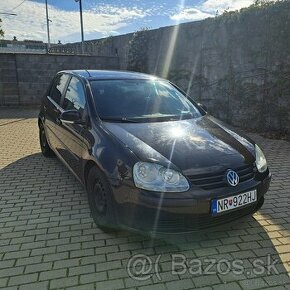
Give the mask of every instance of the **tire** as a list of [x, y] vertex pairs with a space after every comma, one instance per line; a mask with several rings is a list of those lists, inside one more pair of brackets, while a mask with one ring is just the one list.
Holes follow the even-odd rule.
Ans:
[[263, 207], [264, 201], [264, 197], [265, 196], [261, 197], [258, 203], [256, 209], [255, 207], [255, 212], [254, 213], [261, 209], [262, 205]]
[[86, 184], [87, 186], [88, 200], [92, 216], [95, 222], [102, 231], [107, 232], [112, 232], [117, 230], [115, 220], [112, 203], [112, 191], [109, 182], [103, 173], [96, 167], [92, 167], [88, 175]]
[[39, 129], [39, 138], [41, 151], [43, 155], [43, 156], [48, 157], [53, 157], [55, 155], [53, 151], [50, 147], [47, 140], [44, 128], [42, 124], [40, 124]]

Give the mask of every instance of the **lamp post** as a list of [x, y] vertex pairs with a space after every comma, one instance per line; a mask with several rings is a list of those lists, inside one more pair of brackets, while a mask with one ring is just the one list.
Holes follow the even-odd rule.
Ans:
[[50, 47], [50, 36], [49, 21], [50, 21], [48, 15], [48, 5], [47, 0], [45, 0], [46, 10], [46, 14], [47, 30], [47, 35], [48, 39], [47, 52], [49, 51]]
[[83, 23], [82, 8], [82, 0], [75, 0], [75, 2], [79, 2], [80, 16], [81, 32], [81, 44], [82, 54], [84, 54], [84, 36]]

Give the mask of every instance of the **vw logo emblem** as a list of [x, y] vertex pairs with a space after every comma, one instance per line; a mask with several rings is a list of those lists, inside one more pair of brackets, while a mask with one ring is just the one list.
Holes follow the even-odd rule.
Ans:
[[234, 186], [238, 185], [239, 181], [239, 177], [237, 173], [234, 171], [230, 169], [226, 172], [226, 179], [229, 185]]

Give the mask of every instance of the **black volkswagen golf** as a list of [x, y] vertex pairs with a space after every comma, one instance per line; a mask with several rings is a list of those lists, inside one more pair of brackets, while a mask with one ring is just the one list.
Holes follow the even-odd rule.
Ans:
[[38, 120], [41, 150], [45, 157], [56, 155], [72, 172], [86, 188], [92, 215], [96, 223], [104, 230], [115, 228], [124, 228], [150, 232], [186, 232], [224, 223], [255, 212], [262, 206], [265, 194], [269, 188], [271, 177], [264, 154], [255, 142], [243, 135], [234, 131], [207, 113], [205, 107], [195, 102], [171, 82], [149, 75], [130, 72], [85, 70], [65, 71], [57, 73], [43, 99]]

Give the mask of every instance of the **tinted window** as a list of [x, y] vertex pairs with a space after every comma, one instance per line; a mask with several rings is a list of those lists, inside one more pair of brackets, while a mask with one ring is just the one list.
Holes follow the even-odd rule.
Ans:
[[81, 82], [81, 81], [74, 77], [72, 77], [66, 92], [63, 105], [63, 109], [68, 110], [76, 109], [77, 110], [82, 114], [85, 106], [85, 95], [83, 86]]
[[132, 118], [140, 120], [166, 119], [170, 119], [193, 118], [201, 116], [200, 112], [193, 103], [188, 100], [184, 95], [168, 82], [156, 80], [100, 80], [91, 82], [92, 91], [94, 96], [99, 116], [104, 119], [121, 119]]
[[62, 94], [63, 94], [65, 86], [66, 86], [67, 81], [69, 77], [68, 75], [64, 74], [57, 76], [51, 89], [50, 93], [50, 97], [58, 104], [60, 104]]

